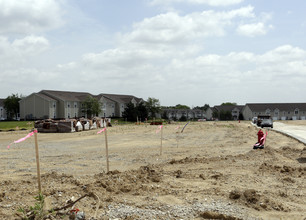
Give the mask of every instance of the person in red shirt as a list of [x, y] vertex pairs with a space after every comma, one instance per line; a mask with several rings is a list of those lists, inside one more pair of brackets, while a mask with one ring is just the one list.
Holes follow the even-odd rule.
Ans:
[[264, 135], [263, 131], [260, 129], [257, 134], [258, 136], [258, 143], [260, 143], [262, 138]]

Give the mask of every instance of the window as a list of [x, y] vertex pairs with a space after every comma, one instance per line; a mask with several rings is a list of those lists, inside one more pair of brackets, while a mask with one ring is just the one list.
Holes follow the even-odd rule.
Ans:
[[70, 104], [71, 103], [67, 102], [67, 107], [70, 108]]
[[53, 108], [56, 108], [56, 102], [53, 102]]
[[299, 113], [298, 109], [297, 111], [296, 109], [294, 112], [295, 115], [298, 115]]
[[74, 102], [74, 108], [77, 108], [77, 102]]
[[70, 118], [70, 113], [68, 113], [68, 118]]

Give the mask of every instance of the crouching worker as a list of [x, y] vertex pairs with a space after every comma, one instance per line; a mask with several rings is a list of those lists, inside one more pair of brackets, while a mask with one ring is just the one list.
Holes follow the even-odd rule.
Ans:
[[260, 129], [257, 134], [258, 138], [258, 142], [253, 146], [253, 149], [259, 149], [257, 148], [262, 149], [264, 148], [265, 136], [262, 130]]

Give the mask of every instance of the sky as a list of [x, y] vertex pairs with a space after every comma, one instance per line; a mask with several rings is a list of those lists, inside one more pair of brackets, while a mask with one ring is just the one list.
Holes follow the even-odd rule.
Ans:
[[306, 102], [306, 0], [134, 0], [0, 0], [0, 99], [15, 94], [26, 96], [44, 89], [51, 90], [86, 92], [96, 95], [102, 93], [134, 95], [146, 100], [150, 97], [157, 98], [162, 106], [186, 105], [193, 107], [208, 104], [212, 106], [227, 102], [234, 102], [240, 105], [248, 103], [267, 103]]

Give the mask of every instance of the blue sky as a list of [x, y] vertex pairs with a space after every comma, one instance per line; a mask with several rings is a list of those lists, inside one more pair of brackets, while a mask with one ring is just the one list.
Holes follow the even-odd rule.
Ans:
[[93, 94], [106, 93], [135, 95], [144, 99], [151, 97], [158, 98], [163, 106], [182, 104], [190, 106], [217, 105], [223, 102], [235, 102], [239, 104], [273, 102], [305, 102], [306, 86], [306, 16], [304, 11], [306, 2], [302, 0], [255, 0], [111, 0], [0, 0], [0, 99], [16, 93], [26, 95], [45, 89], [56, 90], [89, 92]]

